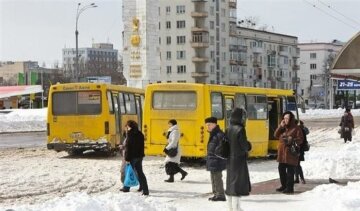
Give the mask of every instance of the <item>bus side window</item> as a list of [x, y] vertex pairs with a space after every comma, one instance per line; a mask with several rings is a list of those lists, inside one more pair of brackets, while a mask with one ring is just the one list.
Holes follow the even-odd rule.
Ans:
[[125, 103], [123, 93], [119, 93], [119, 107], [121, 114], [125, 114], [126, 112], [125, 107]]
[[114, 112], [114, 107], [112, 99], [112, 95], [110, 91], [107, 91], [107, 100], [109, 108], [109, 113], [113, 114]]
[[246, 98], [244, 94], [236, 94], [235, 97], [235, 107], [240, 108], [242, 108], [246, 110]]
[[246, 99], [247, 99], [247, 110], [248, 118], [251, 119], [267, 119], [267, 113], [268, 109], [267, 104], [267, 100], [266, 96], [250, 95], [248, 95]]
[[129, 114], [136, 114], [136, 107], [135, 98], [134, 94], [127, 93], [125, 94], [124, 95], [125, 99], [126, 113]]
[[220, 93], [211, 93], [211, 116], [216, 117], [218, 119], [223, 119], [223, 101], [222, 94]]

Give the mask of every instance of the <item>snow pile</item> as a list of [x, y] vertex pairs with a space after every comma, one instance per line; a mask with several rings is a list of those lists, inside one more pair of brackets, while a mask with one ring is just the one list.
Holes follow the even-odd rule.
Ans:
[[43, 108], [45, 109], [20, 109], [2, 110], [8, 112], [9, 110], [9, 113], [0, 113], [0, 133], [9, 132], [17, 132], [40, 131], [45, 131], [46, 129], [46, 124], [47, 108]]
[[48, 201], [48, 202], [44, 204], [25, 206], [27, 205], [20, 206], [15, 208], [16, 211], [26, 211], [31, 210], [42, 211], [46, 211], [50, 210], [55, 211], [77, 211], [81, 210], [88, 211], [107, 211], [111, 210], [118, 211], [122, 210], [127, 211], [155, 211], [160, 210], [167, 211], [175, 211], [175, 208], [159, 202], [140, 196], [134, 193], [129, 193], [125, 195], [121, 194], [108, 193], [101, 195], [95, 196], [91, 196], [85, 193], [72, 192], [67, 194], [62, 198], [56, 198]]
[[[327, 110], [323, 109], [312, 109], [306, 110], [306, 112], [304, 113], [303, 114], [299, 108], [299, 115], [300, 119], [309, 119], [328, 118], [340, 118], [343, 114], [345, 110], [346, 109], [337, 108], [339, 109], [331, 109]], [[352, 109], [351, 112], [353, 116], [360, 116], [360, 109]]]

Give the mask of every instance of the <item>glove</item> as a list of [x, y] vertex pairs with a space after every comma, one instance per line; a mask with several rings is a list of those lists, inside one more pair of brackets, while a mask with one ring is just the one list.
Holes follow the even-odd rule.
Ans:
[[167, 148], [166, 150], [166, 146], [163, 151], [163, 152], [167, 154], [168, 150]]

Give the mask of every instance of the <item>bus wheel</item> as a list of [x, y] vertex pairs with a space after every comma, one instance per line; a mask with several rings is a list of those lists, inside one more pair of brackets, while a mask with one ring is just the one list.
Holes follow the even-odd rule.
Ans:
[[106, 150], [106, 155], [109, 157], [115, 157], [117, 153], [116, 150], [112, 149], [107, 151]]
[[79, 156], [83, 154], [83, 150], [75, 149], [71, 150], [69, 150], [68, 153], [70, 156]]

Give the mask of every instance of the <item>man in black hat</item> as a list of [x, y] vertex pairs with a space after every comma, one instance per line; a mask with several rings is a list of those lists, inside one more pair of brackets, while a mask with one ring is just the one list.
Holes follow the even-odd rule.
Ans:
[[225, 135], [223, 131], [219, 127], [217, 124], [217, 118], [213, 117], [209, 117], [205, 119], [205, 123], [208, 131], [210, 135], [207, 147], [207, 154], [206, 165], [207, 171], [210, 171], [212, 190], [214, 196], [209, 198], [210, 201], [226, 201], [223, 184], [222, 176], [222, 172], [226, 167], [226, 160], [215, 155], [215, 150], [218, 145]]

